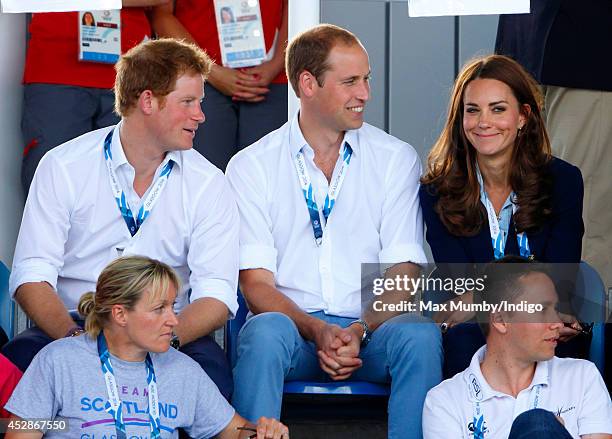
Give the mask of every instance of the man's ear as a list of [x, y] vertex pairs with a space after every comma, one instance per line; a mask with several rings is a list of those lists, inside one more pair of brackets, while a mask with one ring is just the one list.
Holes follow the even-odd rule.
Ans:
[[157, 100], [153, 94], [151, 90], [144, 90], [140, 95], [138, 101], [138, 106], [142, 113], [146, 115], [150, 115], [157, 106]]
[[490, 314], [490, 320], [491, 330], [495, 330], [502, 334], [506, 334], [508, 330], [507, 322], [505, 320], [501, 312], [496, 312]]
[[305, 71], [301, 72], [298, 78], [298, 85], [300, 92], [300, 97], [306, 97], [308, 98], [313, 96], [319, 86], [316, 77], [308, 71], [304, 70]]
[[111, 315], [114, 322], [120, 326], [123, 327], [127, 325], [127, 308], [123, 305], [117, 304], [112, 306], [111, 311]]

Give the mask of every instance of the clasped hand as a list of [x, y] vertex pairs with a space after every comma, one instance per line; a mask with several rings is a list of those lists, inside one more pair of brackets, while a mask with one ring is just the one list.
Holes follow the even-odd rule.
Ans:
[[242, 101], [256, 103], [265, 100], [266, 95], [270, 90], [268, 87], [279, 71], [270, 60], [254, 67], [239, 69], [233, 69], [220, 66], [215, 67], [221, 73], [218, 78], [214, 86], [227, 96], [231, 96], [233, 101]]
[[330, 376], [332, 380], [338, 381], [348, 379], [355, 370], [362, 366], [362, 360], [358, 357], [360, 352], [360, 338], [357, 333], [350, 328], [342, 328], [338, 325], [327, 324], [318, 332], [314, 341], [317, 349], [320, 367]]

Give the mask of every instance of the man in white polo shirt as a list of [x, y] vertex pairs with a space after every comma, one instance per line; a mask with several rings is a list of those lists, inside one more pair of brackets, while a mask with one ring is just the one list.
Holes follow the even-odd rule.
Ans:
[[594, 364], [585, 360], [555, 357], [554, 354], [562, 324], [557, 311], [558, 299], [554, 283], [539, 264], [529, 263], [522, 258], [519, 262], [513, 257], [490, 265], [487, 271], [486, 289], [483, 295], [487, 303], [540, 304], [542, 312], [505, 311], [481, 314], [487, 342], [474, 356], [468, 368], [429, 391], [423, 412], [424, 439], [452, 438], [479, 439], [525, 439], [529, 438], [556, 439], [581, 438], [595, 439], [612, 438], [612, 404], [603, 380]]
[[123, 55], [116, 66], [116, 112], [122, 116], [120, 124], [88, 133], [54, 149], [43, 158], [35, 174], [25, 208], [10, 279], [10, 291], [36, 326], [15, 339], [2, 352], [24, 371], [36, 352], [53, 339], [81, 334], [82, 330], [69, 315], [85, 292], [94, 290], [99, 273], [111, 261], [121, 255], [139, 254], [158, 259], [175, 268], [183, 284], [175, 306], [180, 318], [175, 332], [182, 351], [198, 361], [227, 398], [231, 392], [231, 374], [223, 353], [208, 334], [225, 324], [227, 317], [237, 309], [236, 295], [238, 264], [238, 214], [234, 199], [222, 173], [192, 148], [194, 133], [205, 118], [200, 107], [205, 79], [211, 65], [209, 58], [197, 47], [172, 40], [156, 40], [142, 43]]
[[363, 122], [363, 111], [369, 98], [370, 67], [366, 51], [353, 34], [336, 26], [323, 24], [301, 34], [289, 44], [286, 62], [291, 85], [300, 99], [300, 111], [288, 123], [236, 155], [228, 165], [227, 176], [236, 197], [241, 219], [240, 248], [240, 286], [253, 315], [240, 331], [234, 375], [235, 389], [233, 401], [237, 410], [249, 419], [280, 414], [284, 380], [364, 380], [392, 383], [389, 404], [389, 438], [421, 438], [421, 410], [426, 392], [441, 379], [441, 345], [439, 329], [426, 320], [402, 315], [385, 321], [383, 317], [361, 311], [361, 263], [380, 263], [390, 267], [386, 273], [418, 274], [418, 264], [427, 262], [422, 247], [423, 228], [418, 197], [418, 180], [421, 170], [419, 157], [411, 146]]

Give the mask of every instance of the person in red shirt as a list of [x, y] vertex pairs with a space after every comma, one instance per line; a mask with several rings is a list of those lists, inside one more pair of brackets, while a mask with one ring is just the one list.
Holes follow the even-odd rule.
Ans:
[[[270, 56], [268, 61], [250, 68], [232, 69], [222, 65], [215, 11], [214, 0], [176, 0], [174, 10], [171, 4], [157, 8], [152, 13], [152, 26], [158, 36], [179, 38], [198, 44], [216, 63], [208, 79], [206, 87], [206, 98], [201, 105], [207, 120], [197, 131], [193, 147], [219, 168], [224, 170], [230, 158], [237, 152], [287, 122], [287, 79], [284, 69], [284, 55], [287, 42], [288, 16], [288, 0], [259, 1], [266, 49]], [[237, 15], [234, 20], [240, 21]]]
[[[116, 124], [120, 118], [113, 112], [114, 98], [112, 90], [115, 74], [113, 64], [79, 61], [79, 12], [62, 12], [57, 13], [33, 13], [29, 29], [30, 36], [24, 71], [24, 102], [22, 124], [24, 147], [21, 177], [26, 196], [38, 163], [44, 154], [57, 145], [94, 129]], [[171, 0], [123, 0], [121, 14], [121, 49], [122, 53], [152, 35], [150, 24], [146, 14], [146, 7], [165, 4]]]
[[23, 374], [14, 364], [1, 354], [0, 355], [0, 418], [6, 418], [10, 417], [10, 413], [3, 408], [6, 403], [12, 394], [14, 389], [17, 385]]

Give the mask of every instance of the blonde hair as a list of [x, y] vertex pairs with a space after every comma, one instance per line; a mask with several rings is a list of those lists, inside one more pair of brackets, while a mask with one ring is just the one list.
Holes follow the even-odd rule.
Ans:
[[166, 264], [148, 257], [136, 256], [120, 257], [111, 263], [101, 272], [96, 285], [96, 291], [85, 293], [79, 300], [78, 311], [85, 319], [85, 329], [94, 339], [110, 320], [112, 307], [116, 305], [124, 305], [128, 310], [133, 308], [146, 291], [151, 301], [164, 296], [167, 292], [171, 284], [178, 290], [180, 286], [180, 281], [173, 269]]

